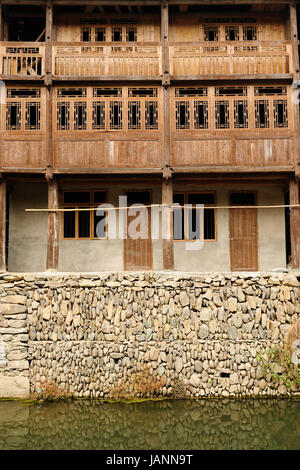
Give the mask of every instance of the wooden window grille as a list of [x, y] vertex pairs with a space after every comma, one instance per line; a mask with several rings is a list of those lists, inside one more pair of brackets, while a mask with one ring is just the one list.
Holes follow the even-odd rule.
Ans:
[[128, 97], [157, 97], [157, 88], [128, 88]]
[[275, 100], [273, 101], [274, 121], [274, 127], [277, 128], [284, 128], [288, 127], [288, 120], [287, 105], [287, 101], [285, 100]]
[[234, 103], [234, 127], [237, 128], [248, 128], [248, 102], [245, 100], [235, 100]]
[[[215, 193], [210, 192], [206, 193], [192, 193], [184, 192], [182, 193], [174, 193], [173, 198], [173, 203], [179, 206], [177, 208], [173, 206], [173, 238], [178, 241], [182, 240], [197, 240], [202, 239], [208, 241], [216, 241], [216, 210], [214, 207], [216, 203], [215, 198]], [[198, 218], [197, 215], [197, 211], [201, 211], [204, 210], [203, 217], [203, 233], [201, 234], [200, 228], [198, 223], [202, 214], [198, 212]], [[192, 206], [185, 211], [184, 211], [183, 207], [184, 203]], [[204, 209], [197, 209], [196, 205], [204, 205]]]
[[41, 94], [41, 92], [39, 88], [34, 89], [26, 88], [19, 88], [21, 89], [13, 88], [7, 88], [7, 98], [12, 98], [10, 99], [19, 98], [40, 98]]
[[207, 87], [203, 87], [199, 88], [175, 88], [175, 96], [178, 97], [188, 97], [207, 96], [207, 95], [208, 90]]
[[194, 104], [194, 129], [207, 129], [208, 127], [208, 102], [206, 101], [195, 101]]
[[270, 127], [269, 116], [269, 101], [267, 100], [255, 100], [255, 127], [258, 128], [268, 128]]
[[136, 42], [137, 40], [137, 28], [135, 27], [129, 26], [131, 27], [126, 27], [126, 41], [129, 42]]
[[247, 96], [247, 87], [215, 87], [215, 96]]
[[69, 98], [78, 97], [86, 97], [87, 93], [87, 89], [85, 88], [58, 88], [57, 91], [57, 97], [60, 98], [64, 98], [71, 97]]
[[39, 130], [40, 128], [40, 102], [35, 101], [37, 102], [26, 102], [25, 111], [25, 130]]
[[141, 129], [141, 105], [140, 101], [129, 101], [128, 104], [128, 129]]
[[[75, 209], [63, 212], [63, 239], [103, 239], [107, 238], [107, 211], [100, 215], [95, 209], [102, 203], [105, 203], [106, 199], [106, 195], [105, 191], [93, 191], [64, 191], [63, 202], [63, 207], [67, 209]], [[92, 210], [77, 210], [85, 208], [95, 208]]]
[[281, 95], [285, 95], [287, 94], [287, 90], [286, 86], [256, 86], [258, 87], [254, 87], [254, 95], [257, 96], [264, 96]]
[[93, 97], [122, 97], [122, 88], [93, 88]]
[[225, 40], [228, 41], [238, 41], [239, 39], [239, 26], [225, 26]]
[[118, 42], [122, 41], [122, 28], [120, 27], [113, 27], [112, 30], [112, 41], [114, 42]]
[[95, 30], [95, 41], [98, 42], [104, 42], [106, 39], [106, 31], [105, 27], [96, 27]]
[[145, 129], [149, 130], [153, 130], [158, 129], [158, 105], [157, 101], [146, 101], [145, 104]]
[[190, 129], [190, 123], [191, 125], [190, 118], [190, 103], [187, 101], [176, 101], [176, 129]]
[[90, 42], [91, 40], [91, 27], [81, 27], [81, 42]]
[[74, 130], [85, 130], [87, 125], [87, 103], [85, 102], [74, 102]]
[[8, 102], [6, 108], [6, 129], [9, 130], [21, 130], [21, 102]]
[[229, 110], [229, 101], [217, 101], [215, 104], [215, 121], [216, 129], [227, 129], [230, 127]]
[[97, 129], [101, 130], [105, 129], [105, 101], [100, 101], [98, 102], [93, 102], [92, 121], [92, 127], [95, 131]]
[[219, 35], [219, 28], [217, 27], [210, 27], [206, 26], [208, 27], [204, 27], [204, 40], [212, 42], [213, 41], [218, 41]]
[[63, 102], [63, 101], [57, 103], [57, 129], [60, 130], [69, 130], [70, 128], [70, 103], [68, 102]]
[[243, 29], [243, 39], [244, 41], [248, 41], [257, 40], [257, 27], [254, 25], [244, 26]]
[[109, 107], [110, 105], [109, 124], [109, 128], [113, 130], [122, 129], [122, 102], [120, 101], [110, 101]]

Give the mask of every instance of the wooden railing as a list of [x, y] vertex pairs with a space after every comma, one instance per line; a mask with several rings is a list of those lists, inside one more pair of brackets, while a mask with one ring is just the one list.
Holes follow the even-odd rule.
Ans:
[[43, 43], [32, 42], [0, 42], [1, 75], [17, 77], [41, 77], [44, 73], [44, 68], [45, 46]]
[[131, 77], [136, 76], [147, 77], [158, 77], [161, 73], [161, 48], [159, 43], [130, 43], [126, 44], [122, 43], [83, 43], [54, 43], [53, 50], [53, 75], [59, 77], [88, 77], [101, 76], [114, 77], [127, 76]]
[[170, 72], [171, 76], [178, 76], [186, 78], [190, 76], [234, 75], [279, 74], [289, 74], [293, 73], [291, 45], [291, 41], [263, 42], [252, 41], [238, 43], [218, 42], [214, 43], [210, 42], [180, 43], [170, 43]]

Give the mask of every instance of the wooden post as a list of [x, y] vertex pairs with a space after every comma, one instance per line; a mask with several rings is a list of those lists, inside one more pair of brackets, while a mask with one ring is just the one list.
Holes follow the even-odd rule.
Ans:
[[1, 179], [0, 180], [0, 271], [6, 271], [7, 267], [6, 254], [6, 184], [5, 180]]
[[51, 0], [47, 0], [46, 7], [46, 18], [45, 41], [45, 77], [44, 81], [46, 86], [52, 85], [52, 40], [53, 18], [53, 8]]
[[[294, 269], [300, 269], [300, 208], [290, 208], [290, 227], [291, 249], [291, 267]], [[300, 204], [299, 189], [299, 183], [296, 179], [292, 178], [290, 181], [289, 188], [290, 204]]]
[[294, 3], [290, 3], [290, 30], [292, 46], [293, 61], [294, 73], [294, 78], [298, 79], [299, 77], [300, 70], [299, 69], [299, 62], [298, 41], [297, 19], [297, 15], [296, 2], [292, 2]]
[[[172, 174], [170, 169], [171, 159], [170, 121], [170, 89], [169, 46], [169, 15], [168, 4], [162, 2], [161, 9], [161, 35], [162, 59], [163, 111], [163, 159], [162, 163], [163, 169], [162, 194], [162, 204], [172, 205], [173, 201], [173, 191]], [[163, 238], [166, 233], [167, 230], [169, 233], [169, 237], [163, 239], [163, 267], [167, 270], [174, 270], [174, 264], [173, 230], [173, 216], [168, 207], [163, 210], [162, 225]]]
[[[48, 212], [48, 231], [47, 254], [47, 262], [46, 266], [47, 270], [57, 270], [58, 266], [58, 258], [59, 250], [58, 245], [59, 237], [58, 212]], [[48, 181], [48, 209], [58, 209], [58, 184], [56, 179], [51, 179], [53, 180]]]
[[4, 40], [3, 39], [3, 12], [1, 0], [0, 1], [0, 41]]

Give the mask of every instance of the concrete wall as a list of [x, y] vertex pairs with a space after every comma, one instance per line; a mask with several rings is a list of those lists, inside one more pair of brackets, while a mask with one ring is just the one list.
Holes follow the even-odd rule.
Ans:
[[[26, 213], [25, 208], [47, 208], [47, 185], [42, 183], [30, 184], [13, 184], [10, 200], [9, 254], [8, 261], [8, 271], [23, 272], [44, 271], [46, 266], [47, 245], [47, 213]], [[100, 272], [124, 269], [124, 240], [62, 240], [60, 232], [59, 247], [59, 262], [58, 271], [63, 272]], [[185, 242], [174, 242], [174, 256], [175, 270], [179, 271], [200, 272], [230, 272], [230, 246], [229, 223], [229, 210], [216, 210], [217, 241], [207, 241], [202, 249], [197, 251], [187, 251]], [[284, 209], [258, 209], [258, 249], [259, 271], [266, 271], [286, 266], [285, 228]], [[213, 185], [189, 186], [188, 191], [216, 191], [216, 205], [228, 205], [229, 191], [241, 189], [257, 191], [257, 205], [284, 204], [283, 188], [278, 185], [242, 185], [239, 189], [237, 185]], [[131, 187], [124, 184], [101, 186], [101, 189], [107, 190], [108, 202], [117, 207], [119, 203], [119, 196]], [[163, 270], [162, 240], [153, 240], [153, 271]], [[152, 190], [152, 204], [159, 204], [161, 200], [161, 185], [154, 185], [143, 189]], [[61, 186], [61, 190], [77, 188], [76, 183]], [[181, 191], [185, 188], [181, 185], [174, 185], [174, 191]], [[95, 189], [100, 187], [95, 184]]]

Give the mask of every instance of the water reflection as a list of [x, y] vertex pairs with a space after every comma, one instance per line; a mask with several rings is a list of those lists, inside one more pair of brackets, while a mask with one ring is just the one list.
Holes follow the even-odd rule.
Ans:
[[68, 403], [52, 403], [29, 406], [21, 402], [0, 402], [0, 449], [83, 449], [113, 449], [120, 450], [137, 449], [170, 449], [300, 449], [300, 400], [228, 400], [219, 400], [146, 402], [129, 404], [106, 404], [89, 401], [79, 401]]

